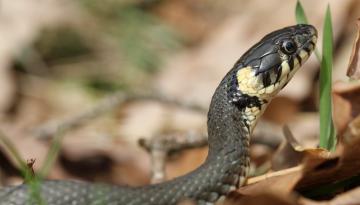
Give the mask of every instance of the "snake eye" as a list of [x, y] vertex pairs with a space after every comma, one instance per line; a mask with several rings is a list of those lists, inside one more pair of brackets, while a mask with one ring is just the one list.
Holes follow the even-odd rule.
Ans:
[[287, 40], [283, 42], [281, 47], [283, 52], [285, 52], [287, 54], [291, 54], [295, 53], [295, 52], [297, 48], [296, 49], [296, 44], [294, 42], [290, 40]]

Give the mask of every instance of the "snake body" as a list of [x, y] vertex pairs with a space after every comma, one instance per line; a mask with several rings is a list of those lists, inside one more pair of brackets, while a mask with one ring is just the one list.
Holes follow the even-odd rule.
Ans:
[[[213, 204], [222, 196], [226, 195], [232, 190], [243, 184], [248, 172], [250, 160], [249, 155], [249, 142], [252, 131], [257, 121], [270, 101], [288, 82], [294, 74], [308, 58], [314, 49], [317, 38], [317, 31], [313, 26], [302, 24], [283, 28], [267, 35], [245, 53], [236, 63], [219, 84], [212, 98], [208, 114], [208, 123], [209, 151], [207, 159], [199, 168], [185, 175], [163, 183], [138, 187], [130, 187], [89, 183], [74, 181], [45, 181], [40, 184], [39, 191], [43, 204], [54, 205], [173, 205], [186, 198], [194, 200], [198, 205]], [[40, 204], [39, 200], [30, 196], [31, 190], [27, 184], [7, 187], [0, 190], [0, 205], [11, 205]]]

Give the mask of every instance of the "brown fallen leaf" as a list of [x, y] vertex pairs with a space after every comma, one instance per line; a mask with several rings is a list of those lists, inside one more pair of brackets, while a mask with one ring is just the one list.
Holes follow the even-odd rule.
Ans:
[[254, 196], [247, 196], [234, 192], [229, 196], [223, 204], [226, 205], [239, 205], [243, 204], [250, 205], [248, 204], [261, 205], [275, 204], [294, 205], [360, 205], [360, 188], [356, 188], [341, 194], [330, 200], [326, 201], [316, 201], [306, 198], [300, 196], [294, 193], [286, 195], [280, 194], [276, 192], [270, 191]]
[[299, 165], [291, 168], [278, 171], [247, 179], [246, 186], [244, 186], [239, 188], [236, 192], [245, 195], [257, 195], [261, 193], [265, 193], [271, 190], [281, 193], [287, 194], [291, 192], [300, 179], [301, 179], [302, 175], [303, 166]]
[[359, 205], [360, 203], [360, 188], [356, 188], [344, 193], [343, 193], [328, 201], [316, 201], [305, 198], [300, 198], [299, 200], [299, 204], [304, 205]]
[[332, 205], [359, 205], [360, 203], [360, 188], [355, 188], [357, 189], [354, 189], [338, 196], [333, 199], [327, 203], [323, 203], [325, 204]]
[[327, 154], [323, 152], [310, 152], [305, 158], [303, 164], [292, 168], [279, 171], [249, 179], [246, 186], [239, 188], [236, 192], [245, 195], [257, 195], [261, 193], [265, 193], [270, 190], [272, 190], [284, 194], [288, 194], [295, 190], [299, 191], [306, 190], [315, 186], [321, 185], [345, 179], [360, 173], [360, 139], [354, 139], [352, 143], [339, 145], [336, 153], [332, 154]]
[[287, 125], [285, 125], [283, 129], [283, 134], [284, 132], [285, 139], [274, 154], [273, 158], [272, 159], [272, 170], [275, 171], [284, 169], [296, 166], [300, 164], [303, 160], [305, 157], [314, 155], [315, 156], [322, 156], [320, 155], [326, 156], [330, 153], [329, 152], [323, 149], [319, 148], [306, 148], [301, 145], [294, 136]]
[[278, 205], [296, 205], [298, 204], [296, 198], [293, 194], [289, 195], [281, 195], [270, 191], [266, 193], [262, 193], [261, 195], [253, 196], [246, 196], [235, 192], [231, 193], [229, 197], [227, 197], [227, 198], [223, 204], [224, 205], [267, 205], [271, 204]]
[[345, 179], [351, 177], [360, 173], [360, 139], [355, 139], [352, 143], [346, 144], [340, 144], [337, 149], [336, 153], [327, 155], [322, 154], [316, 155], [310, 155], [305, 159], [304, 164], [303, 176], [300, 181], [296, 185], [296, 190], [305, 190], [313, 186], [325, 184]]
[[360, 79], [360, 52], [359, 54], [360, 44], [359, 38], [360, 30], [360, 17], [357, 21], [358, 30], [357, 35], [355, 41], [353, 45], [352, 54], [351, 54], [349, 66], [347, 72], [347, 76], [348, 76], [352, 79]]
[[284, 134], [285, 138], [276, 151], [273, 156], [271, 161], [272, 165], [272, 171], [276, 171], [296, 166], [297, 165], [302, 161], [303, 156], [302, 152], [297, 150], [298, 148], [302, 149], [302, 148], [294, 137], [290, 130], [286, 125], [283, 129]]
[[340, 136], [342, 135], [347, 128], [347, 126], [351, 120], [355, 118], [356, 116], [360, 114], [360, 81], [352, 81], [350, 82], [336, 82], [333, 86], [333, 90], [332, 97], [333, 95], [334, 113], [334, 122]]
[[[66, 172], [83, 180], [95, 180], [103, 182], [121, 184], [128, 184], [134, 186], [149, 184], [148, 166], [147, 165], [148, 156], [138, 148], [127, 145], [127, 142], [114, 136], [112, 137], [107, 136], [100, 132], [99, 128], [95, 131], [94, 126], [95, 128], [98, 124], [94, 122], [91, 126], [74, 131], [66, 137], [62, 143], [61, 151], [59, 154], [59, 161]], [[83, 170], [88, 170], [85, 174]], [[101, 125], [102, 125], [102, 122], [97, 122]]]
[[360, 138], [360, 115], [354, 119], [354, 120], [350, 122], [344, 134], [344, 142], [347, 143], [351, 143], [351, 141], [355, 138]]
[[304, 162], [300, 165], [295, 167], [274, 172], [260, 176], [248, 179], [246, 186], [240, 188], [227, 197], [225, 204], [303, 204], [307, 205], [328, 204], [358, 204], [356, 203], [352, 203], [350, 200], [357, 201], [353, 199], [359, 191], [350, 192], [348, 196], [346, 193], [343, 197], [349, 197], [349, 202], [350, 203], [339, 203], [343, 202], [341, 196], [333, 201], [317, 202], [294, 195], [295, 192], [313, 189], [321, 185], [325, 185], [346, 179], [359, 174], [360, 172], [360, 139], [356, 138], [351, 138], [354, 140], [350, 143], [344, 144], [340, 144], [336, 152], [332, 154], [321, 152], [312, 152], [306, 155]]

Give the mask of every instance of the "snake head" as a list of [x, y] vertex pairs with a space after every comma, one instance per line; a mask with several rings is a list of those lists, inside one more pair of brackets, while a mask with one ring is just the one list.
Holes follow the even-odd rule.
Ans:
[[248, 106], [246, 107], [258, 106], [264, 101], [270, 101], [272, 97], [278, 93], [288, 82], [294, 74], [308, 58], [314, 49], [317, 39], [317, 31], [312, 25], [301, 24], [277, 30], [267, 35], [261, 40], [247, 51], [238, 61], [233, 68], [235, 72], [228, 84], [229, 90], [229, 100], [241, 106]]
[[254, 123], [266, 106], [277, 93], [287, 84], [294, 74], [309, 57], [313, 51], [315, 47], [317, 39], [317, 30], [311, 25], [300, 24], [294, 26], [286, 27], [268, 34], [252, 47], [239, 59], [230, 73], [230, 77], [227, 80], [227, 91], [229, 102], [235, 105], [236, 107], [245, 112], [246, 124], [253, 128]]

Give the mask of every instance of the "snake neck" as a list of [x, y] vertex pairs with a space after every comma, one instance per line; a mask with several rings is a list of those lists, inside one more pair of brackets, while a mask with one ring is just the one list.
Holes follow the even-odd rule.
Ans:
[[[165, 205], [174, 204], [184, 198], [189, 198], [196, 201], [198, 205], [207, 204], [212, 204], [218, 200], [221, 196], [226, 195], [232, 190], [236, 188], [243, 183], [247, 174], [249, 166], [249, 138], [251, 130], [244, 124], [244, 110], [237, 107], [232, 103], [227, 100], [227, 89], [226, 84], [232, 74], [230, 72], [219, 85], [214, 94], [212, 100], [208, 114], [208, 131], [209, 151], [208, 156], [204, 163], [197, 169], [188, 174], [174, 179], [164, 183], [149, 186], [144, 188], [142, 193], [146, 193], [150, 200], [157, 201], [157, 205]], [[143, 202], [150, 201], [145, 196]], [[164, 203], [159, 203], [158, 199], [162, 199]]]
[[209, 151], [209, 155], [210, 159], [215, 155], [221, 154], [221, 150], [234, 149], [238, 150], [243, 148], [238, 146], [244, 141], [248, 142], [251, 130], [246, 126], [245, 116], [245, 109], [240, 109], [236, 107], [233, 103], [229, 102], [227, 94], [227, 78], [230, 72], [223, 80], [217, 88], [214, 95], [213, 95], [208, 114], [208, 123]]
[[205, 163], [221, 163], [216, 161], [223, 160], [222, 170], [225, 177], [228, 175], [237, 175], [234, 180], [232, 186], [237, 187], [243, 183], [248, 171], [249, 165], [249, 142], [252, 129], [257, 120], [251, 121], [251, 126], [249, 126], [249, 121], [246, 113], [246, 109], [241, 109], [231, 102], [228, 98], [228, 82], [235, 73], [232, 69], [224, 78], [216, 90], [212, 98], [208, 114], [208, 121], [209, 153]]

